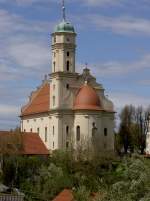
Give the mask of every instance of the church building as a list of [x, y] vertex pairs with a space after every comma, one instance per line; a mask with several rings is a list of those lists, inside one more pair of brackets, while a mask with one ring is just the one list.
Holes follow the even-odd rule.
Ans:
[[86, 66], [81, 74], [76, 72], [76, 37], [77, 35], [74, 26], [66, 20], [64, 3], [63, 6], [63, 20], [55, 27], [54, 31], [51, 35], [52, 41], [51, 52], [52, 58], [51, 73], [48, 79], [46, 76], [41, 86], [31, 93], [28, 103], [21, 109], [21, 132], [30, 132], [37, 133], [50, 151], [58, 149], [67, 149], [72, 146], [76, 147], [87, 142], [89, 143], [95, 140], [100, 149], [110, 151], [114, 151], [114, 109], [113, 104], [107, 97], [104, 92], [105, 91], [102, 85], [97, 82], [95, 77], [91, 75], [90, 71]]

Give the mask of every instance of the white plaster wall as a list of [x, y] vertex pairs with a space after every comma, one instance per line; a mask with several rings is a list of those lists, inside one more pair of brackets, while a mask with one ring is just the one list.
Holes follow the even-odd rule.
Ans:
[[[114, 150], [114, 114], [105, 113], [102, 118], [102, 131], [103, 141], [104, 149], [108, 150], [112, 151], [110, 150]], [[104, 136], [104, 128], [107, 128], [107, 136]]]
[[[22, 122], [22, 131], [29, 132], [31, 132], [31, 128], [33, 133], [37, 133], [37, 129], [39, 128], [39, 135], [42, 140], [48, 149], [50, 149], [50, 120], [48, 116], [42, 116], [42, 115], [38, 117], [36, 115], [35, 118], [31, 117], [33, 118], [28, 117], [28, 119], [23, 119]], [[45, 142], [45, 127], [47, 127], [47, 142]]]

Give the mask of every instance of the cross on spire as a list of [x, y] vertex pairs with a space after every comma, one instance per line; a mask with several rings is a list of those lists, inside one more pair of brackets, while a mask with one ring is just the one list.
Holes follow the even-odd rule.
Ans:
[[66, 1], [62, 0], [62, 16], [64, 21], [66, 21], [66, 14], [65, 9], [66, 11], [65, 6], [65, 2]]

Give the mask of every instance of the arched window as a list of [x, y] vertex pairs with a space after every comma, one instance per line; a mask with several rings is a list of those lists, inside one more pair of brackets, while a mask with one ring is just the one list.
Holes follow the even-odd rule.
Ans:
[[31, 134], [32, 132], [32, 127], [30, 130]]
[[69, 126], [66, 126], [66, 133], [68, 136], [69, 132]]
[[53, 106], [55, 106], [55, 96], [53, 96]]
[[104, 136], [107, 136], [108, 132], [107, 128], [104, 128]]
[[70, 54], [70, 53], [68, 50], [67, 55], [68, 58]]
[[80, 141], [80, 126], [77, 126], [76, 129], [76, 140], [79, 141]]
[[54, 125], [53, 128], [53, 137], [55, 133]]
[[54, 38], [54, 43], [56, 43], [56, 35]]
[[69, 89], [69, 84], [66, 84], [66, 89]]
[[26, 132], [26, 129], [24, 129], [24, 132]]
[[55, 70], [56, 62], [54, 60], [53, 65], [53, 69], [55, 73]]
[[67, 62], [67, 71], [69, 71], [70, 66], [70, 62], [68, 60]]
[[45, 142], [47, 142], [47, 127], [45, 127]]

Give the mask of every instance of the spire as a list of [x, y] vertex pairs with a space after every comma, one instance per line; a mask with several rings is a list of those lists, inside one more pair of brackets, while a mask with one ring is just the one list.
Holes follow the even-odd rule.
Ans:
[[66, 21], [66, 17], [65, 6], [65, 2], [66, 1], [62, 0], [62, 13], [63, 21]]

